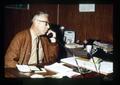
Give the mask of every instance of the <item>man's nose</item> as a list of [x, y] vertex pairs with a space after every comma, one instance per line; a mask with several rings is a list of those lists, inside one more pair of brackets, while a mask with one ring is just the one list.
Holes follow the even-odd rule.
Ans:
[[50, 25], [48, 23], [47, 26], [48, 30], [50, 27]]

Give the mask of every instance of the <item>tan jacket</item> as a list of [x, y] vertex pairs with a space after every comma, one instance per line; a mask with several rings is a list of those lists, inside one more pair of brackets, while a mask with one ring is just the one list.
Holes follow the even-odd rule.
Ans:
[[[17, 34], [16, 35], [11, 42], [7, 50], [5, 57], [5, 67], [16, 67], [17, 62], [19, 64], [28, 64], [29, 58], [30, 60], [31, 48], [32, 47], [31, 44], [32, 46], [31, 40], [32, 42], [31, 38], [30, 31], [28, 28], [27, 30], [25, 30], [21, 32], [20, 32]], [[58, 55], [59, 47], [58, 49], [58, 44], [56, 43], [50, 43], [47, 38], [48, 37], [43, 36], [45, 37], [41, 37], [41, 41], [43, 46], [44, 56], [43, 61], [43, 65], [55, 63], [53, 62], [57, 62], [56, 61]]]

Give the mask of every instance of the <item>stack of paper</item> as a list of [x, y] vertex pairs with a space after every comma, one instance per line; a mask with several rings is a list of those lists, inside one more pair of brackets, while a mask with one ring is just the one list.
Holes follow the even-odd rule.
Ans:
[[28, 65], [20, 65], [16, 64], [17, 69], [21, 72], [31, 72], [31, 70]]
[[104, 73], [104, 74], [108, 73], [112, 73], [113, 71], [113, 63], [111, 62], [103, 61], [102, 63], [101, 61], [100, 72], [100, 73]]
[[[92, 63], [90, 59], [90, 61], [85, 61], [78, 58], [76, 58], [76, 59], [78, 63], [78, 65], [77, 65], [75, 61], [75, 57], [71, 57], [67, 58], [61, 59], [61, 62], [74, 66], [78, 67], [79, 64], [79, 66], [87, 69], [92, 71], [99, 72], [106, 75], [113, 72], [113, 62], [110, 62], [104, 61], [100, 63], [95, 63], [94, 65], [93, 61]], [[97, 66], [97, 71], [96, 69]], [[96, 68], [95, 66], [96, 64]]]
[[74, 76], [80, 75], [82, 74], [72, 71], [68, 71], [70, 72], [58, 73], [54, 75], [52, 75], [52, 78], [64, 78], [62, 77], [66, 76], [70, 78], [72, 78]]
[[47, 71], [43, 68], [41, 68], [39, 69], [38, 67], [34, 66], [22, 65], [20, 65], [16, 64], [17, 69], [21, 72], [29, 72], [42, 73]]
[[56, 74], [51, 77], [56, 78], [63, 78], [61, 77], [66, 76], [70, 78], [74, 75], [80, 75], [80, 73], [74, 72], [73, 69], [70, 68], [65, 66], [61, 63], [57, 63], [57, 62], [51, 65], [48, 65], [44, 66], [44, 68], [50, 71], [57, 73], [58, 74]]
[[58, 73], [62, 73], [70, 71], [72, 71], [72, 69], [65, 66], [60, 63], [56, 63], [58, 62], [55, 63], [51, 65], [48, 65], [44, 66], [44, 68], [53, 72]]
[[83, 48], [85, 46], [83, 45], [82, 45], [74, 43], [68, 43], [70, 44], [65, 44], [65, 47], [68, 48]]

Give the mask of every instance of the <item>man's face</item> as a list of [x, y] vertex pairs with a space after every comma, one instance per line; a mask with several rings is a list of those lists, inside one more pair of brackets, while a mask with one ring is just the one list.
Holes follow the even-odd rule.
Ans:
[[47, 17], [43, 15], [38, 17], [33, 21], [34, 28], [37, 34], [40, 35], [44, 35], [46, 33], [50, 26], [49, 27], [48, 17]]

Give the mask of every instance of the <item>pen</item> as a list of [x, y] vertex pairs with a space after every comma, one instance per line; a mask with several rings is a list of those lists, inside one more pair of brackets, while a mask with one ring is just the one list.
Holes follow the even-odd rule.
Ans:
[[42, 71], [41, 67], [39, 67], [40, 71]]
[[41, 67], [37, 66], [38, 67], [40, 71], [42, 71]]

